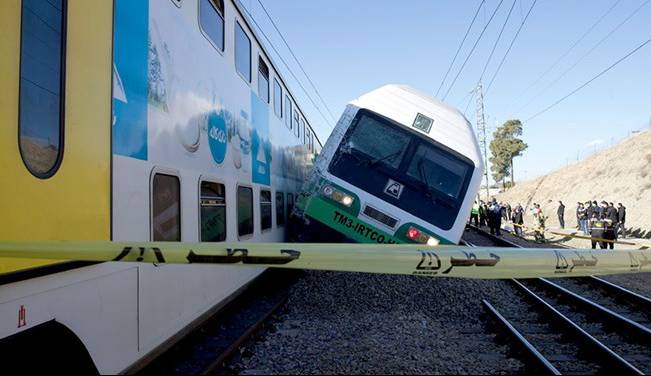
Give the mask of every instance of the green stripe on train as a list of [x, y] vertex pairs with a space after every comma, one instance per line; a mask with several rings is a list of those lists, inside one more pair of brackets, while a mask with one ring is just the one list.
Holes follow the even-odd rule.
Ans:
[[432, 234], [421, 226], [415, 224], [407, 223], [403, 224], [395, 233], [399, 235], [391, 235], [363, 221], [322, 198], [318, 196], [314, 196], [306, 199], [306, 204], [305, 213], [316, 220], [341, 233], [349, 238], [361, 243], [395, 244], [398, 243], [414, 243], [406, 237], [406, 230], [412, 226], [438, 239], [441, 244], [454, 244], [448, 240], [439, 236]]

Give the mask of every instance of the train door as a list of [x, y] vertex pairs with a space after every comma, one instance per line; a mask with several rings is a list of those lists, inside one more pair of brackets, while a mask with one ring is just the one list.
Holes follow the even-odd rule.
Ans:
[[[1, 0], [0, 5], [0, 240], [110, 240], [110, 161], [113, 4], [109, 0]], [[43, 260], [5, 260], [0, 260], [0, 274], [51, 263]]]

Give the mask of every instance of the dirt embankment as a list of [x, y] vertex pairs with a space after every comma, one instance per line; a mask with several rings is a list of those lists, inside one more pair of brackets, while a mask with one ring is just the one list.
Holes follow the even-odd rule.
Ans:
[[526, 208], [525, 223], [533, 224], [534, 222], [529, 211], [533, 203], [540, 203], [545, 215], [549, 216], [548, 226], [559, 227], [556, 211], [558, 207], [558, 201], [562, 200], [566, 207], [565, 212], [566, 227], [576, 227], [576, 202], [599, 201], [605, 200], [616, 204], [620, 201], [627, 209], [626, 228], [634, 237], [651, 238], [651, 131], [646, 131], [628, 138], [614, 146], [598, 153], [582, 161], [533, 180], [520, 183], [513, 188], [496, 196], [499, 201], [509, 202], [513, 207], [519, 203]]

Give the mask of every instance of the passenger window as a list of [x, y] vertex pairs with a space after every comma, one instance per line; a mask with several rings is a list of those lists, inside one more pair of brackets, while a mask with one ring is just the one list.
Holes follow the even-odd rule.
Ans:
[[252, 234], [254, 229], [253, 196], [252, 188], [239, 186], [237, 190], [237, 208], [238, 230], [238, 235], [241, 236]]
[[300, 137], [299, 120], [299, 116], [297, 111], [295, 109], [294, 111], [293, 124], [295, 136], [298, 138]]
[[63, 74], [65, 70], [65, 48], [64, 39], [66, 27], [66, 0], [54, 0], [47, 2], [40, 0], [23, 0], [22, 5], [19, 102], [19, 150], [27, 168], [35, 177], [46, 178], [53, 176], [61, 162], [63, 152], [64, 108], [65, 89]]
[[303, 144], [307, 145], [307, 137], [305, 123], [303, 119], [301, 118], [300, 120], [302, 136], [303, 136]]
[[226, 206], [225, 185], [211, 182], [203, 181], [200, 187], [200, 237], [202, 242], [219, 242], [226, 240]]
[[282, 118], [282, 88], [278, 81], [274, 78], [274, 111], [276, 115], [280, 118]]
[[294, 136], [295, 134], [296, 138], [300, 138], [301, 134], [301, 129], [299, 128], [298, 119], [298, 111], [294, 110]]
[[224, 51], [224, 7], [223, 0], [200, 0], [199, 7], [199, 11], [200, 27], [204, 34], [214, 47], [220, 51]]
[[152, 185], [152, 241], [181, 241], [180, 195], [180, 182], [178, 177], [164, 174], [155, 174]]
[[238, 22], [236, 22], [235, 31], [235, 57], [236, 69], [247, 82], [251, 83], [251, 43], [249, 38], [244, 30]]
[[272, 209], [271, 192], [268, 190], [261, 190], [260, 195], [260, 202], [261, 224], [261, 229], [263, 230], [271, 228], [272, 224]]
[[260, 56], [259, 61], [258, 68], [259, 66], [258, 75], [258, 90], [260, 98], [266, 103], [269, 103], [269, 70], [267, 66]]
[[292, 104], [290, 99], [288, 95], [286, 95], [285, 98], [285, 114], [286, 114], [285, 118], [285, 122], [288, 128], [292, 130]]
[[283, 192], [282, 192], [276, 192], [276, 220], [277, 226], [281, 226], [284, 225], [285, 221], [284, 194]]
[[287, 196], [287, 215], [290, 216], [292, 212], [294, 204], [294, 197], [292, 193], [288, 193]]

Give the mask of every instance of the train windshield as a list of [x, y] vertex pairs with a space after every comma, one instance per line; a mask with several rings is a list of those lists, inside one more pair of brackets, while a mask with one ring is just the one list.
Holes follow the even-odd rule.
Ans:
[[[349, 128], [331, 162], [329, 169], [332, 174], [442, 229], [450, 229], [455, 221], [464, 198], [474, 166], [470, 160], [438, 143], [421, 137], [393, 121], [366, 110], [360, 110]], [[389, 190], [390, 181], [399, 183], [398, 189]]]

